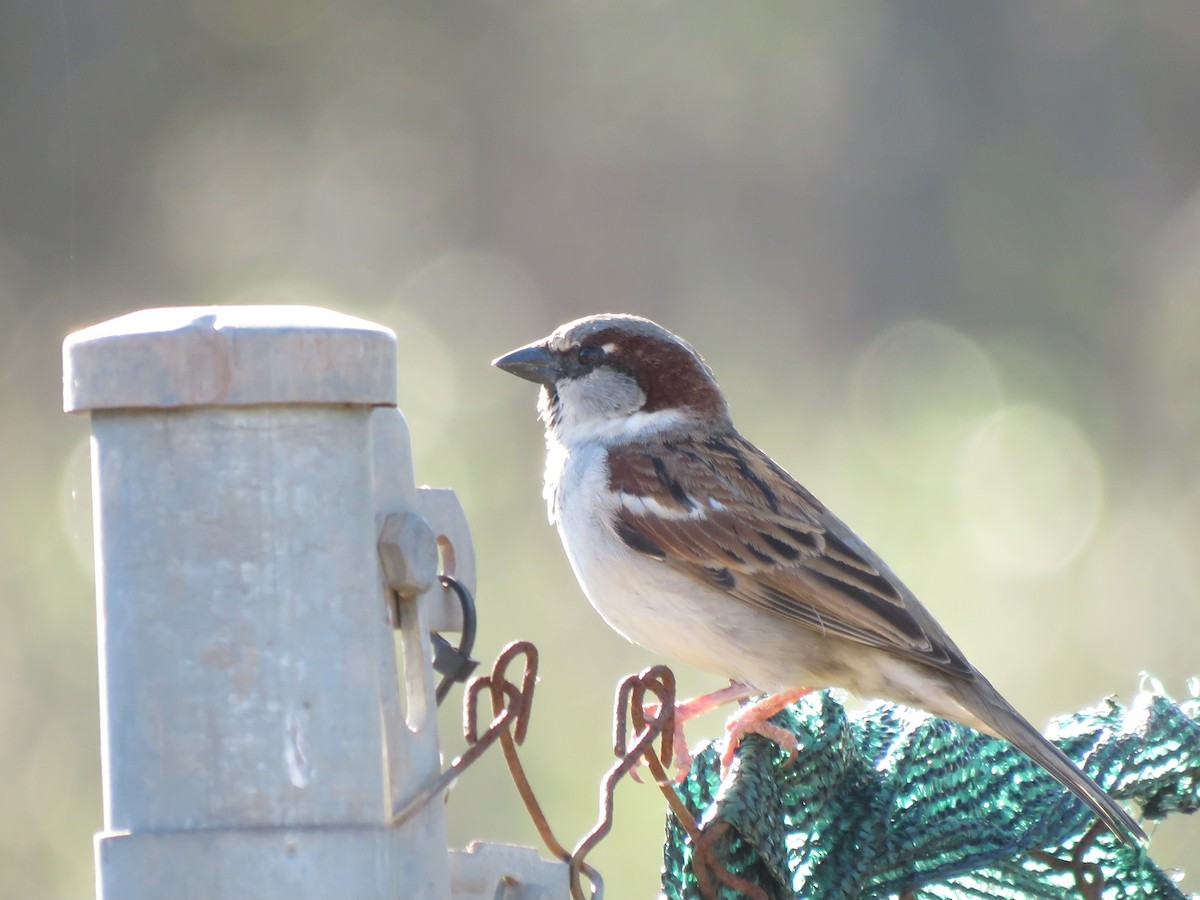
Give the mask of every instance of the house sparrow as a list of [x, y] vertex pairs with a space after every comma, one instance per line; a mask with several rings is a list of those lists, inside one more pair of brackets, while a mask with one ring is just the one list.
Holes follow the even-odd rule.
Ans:
[[811, 688], [834, 686], [930, 711], [1012, 743], [1084, 802], [1110, 830], [1135, 846], [1147, 838], [1133, 818], [1017, 712], [973, 666], [906, 586], [872, 550], [795, 479], [737, 431], [711, 369], [689, 344], [643, 317], [608, 314], [568, 322], [543, 339], [495, 359], [493, 366], [541, 385], [538, 409], [546, 430], [545, 499], [576, 577], [589, 600], [611, 627], [636, 644], [732, 679], [725, 696], [746, 696], [752, 689], [774, 695], [747, 707], [730, 721], [727, 763], [742, 733], [759, 732], [785, 744], [794, 737], [764, 720]]

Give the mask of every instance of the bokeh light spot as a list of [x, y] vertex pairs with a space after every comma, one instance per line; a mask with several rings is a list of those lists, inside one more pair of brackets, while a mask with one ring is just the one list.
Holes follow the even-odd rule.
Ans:
[[964, 445], [958, 465], [958, 483], [962, 521], [970, 543], [986, 562], [1015, 574], [1030, 576], [1058, 570], [1074, 559], [1095, 531], [1102, 504], [1103, 482], [1100, 464], [1089, 442], [1073, 423], [1053, 411], [1034, 405], [1009, 407], [988, 418]]
[[490, 359], [518, 344], [526, 342], [548, 331], [556, 323], [549, 320], [541, 294], [527, 270], [514, 260], [502, 254], [478, 251], [455, 251], [440, 254], [411, 274], [400, 288], [398, 302], [409, 308], [421, 309], [431, 322], [446, 333], [454, 333], [456, 356], [478, 367], [476, 372], [484, 372]]
[[865, 350], [852, 376], [850, 396], [857, 429], [865, 445], [884, 467], [896, 474], [930, 483], [943, 483], [950, 480], [961, 445], [982, 419], [998, 410], [1001, 400], [1000, 380], [990, 359], [978, 344], [965, 335], [937, 322], [914, 320], [897, 325], [880, 336]]
[[433, 451], [441, 442], [447, 429], [457, 412], [457, 375], [454, 362], [455, 356], [440, 335], [424, 318], [409, 310], [392, 308], [384, 321], [396, 332], [398, 348], [398, 392], [401, 409], [409, 423], [419, 423], [419, 428], [412, 428], [412, 444], [419, 472], [421, 454]]

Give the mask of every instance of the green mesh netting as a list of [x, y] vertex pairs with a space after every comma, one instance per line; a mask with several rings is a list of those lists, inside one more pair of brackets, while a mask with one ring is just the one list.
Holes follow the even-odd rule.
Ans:
[[[947, 898], [1185, 898], [1169, 877], [1148, 858], [1105, 831], [1085, 837], [1095, 820], [1090, 812], [1046, 773], [1007, 743], [913, 709], [878, 702], [851, 716], [829, 692], [810, 695], [771, 720], [795, 732], [802, 750], [790, 768], [776, 744], [753, 735], [744, 741], [731, 777], [721, 785], [717, 752], [710, 743], [699, 755], [679, 794], [704, 830], [724, 821], [730, 826], [713, 845], [715, 860], [776, 898], [818, 900], [899, 897], [927, 900]], [[1053, 722], [1047, 735], [1116, 798], [1135, 802], [1149, 820], [1175, 812], [1194, 812], [1200, 805], [1200, 702], [1176, 705], [1154, 684], [1127, 709], [1113, 701]], [[662, 886], [667, 898], [700, 898], [690, 841], [674, 815], [668, 814]], [[736, 890], [720, 887], [720, 897], [741, 897]]]

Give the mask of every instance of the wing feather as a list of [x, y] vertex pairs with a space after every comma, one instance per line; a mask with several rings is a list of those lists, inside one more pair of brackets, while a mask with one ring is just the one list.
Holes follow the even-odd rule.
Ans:
[[825, 633], [898, 654], [959, 676], [971, 678], [975, 671], [916, 598], [866, 545], [793, 478], [753, 445], [735, 433], [699, 441], [689, 439], [609, 449], [610, 488], [626, 500], [616, 513], [615, 532], [630, 548], [684, 572], [742, 602]]

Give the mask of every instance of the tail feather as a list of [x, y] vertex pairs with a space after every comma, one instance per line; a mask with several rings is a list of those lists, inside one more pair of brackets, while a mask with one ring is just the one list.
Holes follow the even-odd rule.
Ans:
[[1106, 793], [1098, 784], [1079, 769], [1076, 764], [1043, 735], [1018, 712], [981, 676], [962, 692], [962, 703], [999, 736], [1024, 753], [1088, 806], [1108, 829], [1134, 847], [1143, 846], [1148, 839], [1144, 831], [1126, 810]]

